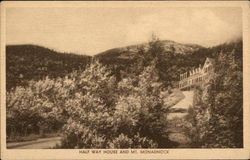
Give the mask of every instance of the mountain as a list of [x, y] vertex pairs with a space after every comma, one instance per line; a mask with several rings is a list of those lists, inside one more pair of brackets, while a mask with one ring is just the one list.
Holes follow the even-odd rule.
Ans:
[[[118, 79], [121, 79], [124, 75], [134, 73], [132, 74], [138, 75], [148, 63], [152, 59], [148, 58], [153, 55], [158, 57], [159, 62], [157, 67], [160, 71], [162, 81], [174, 81], [178, 80], [179, 73], [187, 69], [181, 69], [186, 67], [188, 70], [191, 67], [198, 66], [202, 59], [196, 61], [192, 59], [195, 53], [201, 50], [205, 50], [207, 48], [194, 44], [183, 44], [172, 41], [166, 40], [158, 41], [134, 45], [124, 47], [111, 49], [98, 54], [93, 58], [97, 59], [104, 64], [110, 66]], [[182, 68], [178, 71], [174, 73], [176, 74], [171, 76], [165, 73], [172, 71], [171, 72], [177, 68]], [[157, 54], [156, 52], [162, 52]]]
[[75, 70], [84, 69], [88, 63], [90, 63], [91, 58], [90, 56], [71, 54], [73, 53], [61, 53], [41, 46], [33, 45], [6, 45], [6, 75], [7, 91], [19, 85], [25, 86], [29, 80], [38, 80], [48, 76], [52, 78], [61, 77]]
[[[197, 67], [205, 61], [206, 57], [215, 58], [220, 51], [229, 52], [236, 48], [242, 48], [242, 41], [240, 40], [233, 42], [222, 44], [211, 48], [207, 48], [194, 44], [183, 44], [172, 41], [166, 40], [161, 41], [157, 40], [146, 43], [111, 49], [100, 53], [93, 57], [84, 55], [78, 55], [70, 53], [61, 53], [41, 46], [33, 45], [6, 45], [6, 65], [7, 91], [19, 85], [26, 86], [29, 80], [38, 80], [48, 76], [52, 78], [62, 77], [75, 70], [83, 69], [84, 70], [87, 64], [96, 59], [108, 66], [116, 77], [118, 81], [127, 76], [137, 76], [144, 70], [146, 66], [151, 65], [152, 60], [156, 58], [156, 67], [158, 70], [161, 80], [168, 85], [174, 85], [178, 82], [180, 73], [183, 73]], [[240, 60], [243, 55], [237, 55]], [[243, 51], [237, 51], [240, 53]]]
[[[117, 48], [111, 49], [100, 53], [96, 55], [96, 57], [100, 58], [112, 58], [125, 59], [129, 59], [133, 58], [137, 56], [136, 53], [138, 53], [139, 50], [143, 48], [144, 50], [148, 50], [149, 48], [149, 43], [143, 43], [141, 44], [133, 45]], [[198, 50], [205, 47], [203, 47], [195, 44], [183, 44], [168, 40], [162, 40], [160, 42], [166, 52], [169, 52], [173, 50], [177, 54], [188, 54]]]
[[[194, 44], [183, 44], [172, 41], [166, 40], [161, 41], [157, 40], [142, 44], [134, 45], [118, 48], [111, 49], [98, 54], [93, 58], [98, 60], [102, 63], [109, 66], [116, 77], [119, 80], [125, 77], [133, 75], [134, 76], [138, 76], [143, 70], [146, 66], [150, 65], [151, 61], [155, 59], [156, 68], [160, 76], [160, 80], [167, 86], [171, 86], [176, 85], [179, 79], [179, 75], [193, 69], [199, 67], [197, 66], [202, 65], [207, 57], [212, 58], [217, 58], [220, 52], [230, 52], [235, 49], [238, 50], [237, 53], [241, 53], [240, 48], [242, 48], [242, 40], [236, 40], [228, 43], [224, 43], [213, 47], [207, 48]], [[242, 55], [237, 54], [237, 58], [242, 59]]]

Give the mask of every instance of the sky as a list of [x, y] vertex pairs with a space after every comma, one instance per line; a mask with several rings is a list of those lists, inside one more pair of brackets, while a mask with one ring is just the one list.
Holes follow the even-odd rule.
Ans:
[[117, 8], [113, 7], [63, 7], [57, 8], [53, 7], [47, 8], [30, 8], [21, 7], [17, 8], [6, 8], [6, 44], [34, 44], [44, 46], [62, 52], [67, 52], [79, 54], [93, 55], [112, 48], [121, 47], [135, 44], [148, 42], [152, 34], [156, 35], [162, 40], [172, 40], [181, 43], [193, 43], [208, 47], [216, 45], [242, 37], [242, 28], [241, 9], [229, 7], [178, 7], [121, 7]]

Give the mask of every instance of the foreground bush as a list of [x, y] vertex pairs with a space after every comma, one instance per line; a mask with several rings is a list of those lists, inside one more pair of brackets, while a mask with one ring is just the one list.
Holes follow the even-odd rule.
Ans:
[[6, 100], [7, 114], [7, 134], [9, 137], [14, 136], [25, 136], [33, 133], [38, 134], [42, 134], [46, 131], [47, 132], [53, 132], [57, 131], [61, 127], [63, 123], [62, 112], [62, 108], [58, 106], [63, 103], [62, 99], [65, 97], [64, 92], [60, 89], [67, 86], [64, 86], [61, 79], [55, 80], [51, 80], [48, 78], [45, 79], [37, 82], [30, 81], [28, 87], [17, 87], [13, 92], [7, 92]]
[[44, 132], [51, 132], [61, 130], [63, 139], [61, 148], [141, 148], [164, 147], [168, 146], [167, 135], [167, 123], [165, 118], [167, 111], [163, 106], [163, 101], [160, 95], [162, 88], [154, 63], [144, 70], [139, 77], [127, 77], [118, 83], [107, 67], [103, 66], [97, 62], [93, 62], [88, 68], [81, 72], [74, 72], [65, 77], [54, 80], [47, 78], [38, 82], [30, 81], [28, 87], [18, 87], [13, 91], [7, 93], [7, 135], [19, 135], [24, 136], [33, 133], [37, 133], [44, 134]]
[[155, 68], [151, 66], [145, 69], [145, 71], [139, 76], [137, 85], [129, 82], [134, 81], [129, 78], [123, 80], [117, 85], [114, 77], [110, 76], [106, 68], [97, 63], [92, 65], [81, 74], [74, 83], [77, 88], [73, 89], [74, 93], [67, 100], [65, 105], [70, 118], [63, 127], [64, 139], [62, 144], [62, 148], [136, 148], [138, 147], [149, 148], [166, 145], [161, 143], [164, 138], [163, 136], [167, 137], [167, 126], [165, 116], [166, 112], [163, 108], [163, 103], [162, 98], [159, 96], [161, 84], [157, 82], [157, 75], [155, 75], [153, 71]]

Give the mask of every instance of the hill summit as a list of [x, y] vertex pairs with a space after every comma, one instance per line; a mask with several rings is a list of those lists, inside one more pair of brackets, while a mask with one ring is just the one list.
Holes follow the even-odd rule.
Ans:
[[[149, 43], [144, 43], [122, 47], [110, 49], [100, 53], [95, 56], [98, 57], [110, 57], [122, 59], [127, 59], [134, 58], [139, 51], [140, 50], [142, 49], [147, 50], [149, 49]], [[195, 44], [185, 44], [179, 43], [169, 40], [162, 40], [158, 42], [160, 42], [166, 52], [170, 52], [174, 50], [175, 53], [180, 54], [188, 54], [198, 50], [205, 47]]]

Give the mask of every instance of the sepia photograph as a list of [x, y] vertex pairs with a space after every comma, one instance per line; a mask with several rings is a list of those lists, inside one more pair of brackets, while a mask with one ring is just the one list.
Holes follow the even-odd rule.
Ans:
[[[201, 149], [205, 151], [211, 149], [238, 149], [242, 151], [248, 146], [244, 137], [249, 128], [244, 127], [245, 122], [244, 115], [249, 116], [249, 103], [245, 102], [243, 78], [250, 77], [242, 71], [247, 71], [244, 67], [243, 62], [248, 53], [243, 49], [247, 44], [244, 39], [244, 28], [249, 30], [243, 15], [243, 5], [249, 10], [249, 3], [239, 3], [240, 5], [187, 5], [175, 5], [165, 2], [152, 3], [148, 2], [78, 2], [61, 5], [50, 6], [49, 2], [6, 3], [1, 4], [1, 27], [1, 31], [4, 35], [1, 53], [1, 103], [1, 148], [8, 151], [22, 151], [26, 153], [37, 150], [42, 152], [50, 150], [56, 152], [62, 150], [75, 151], [83, 156], [94, 149], [97, 154], [115, 154], [123, 149], [124, 154], [137, 152], [143, 154], [170, 154], [171, 149], [184, 151], [180, 149]], [[36, 3], [46, 4], [40, 6]], [[249, 32], [246, 37], [249, 38]]]

